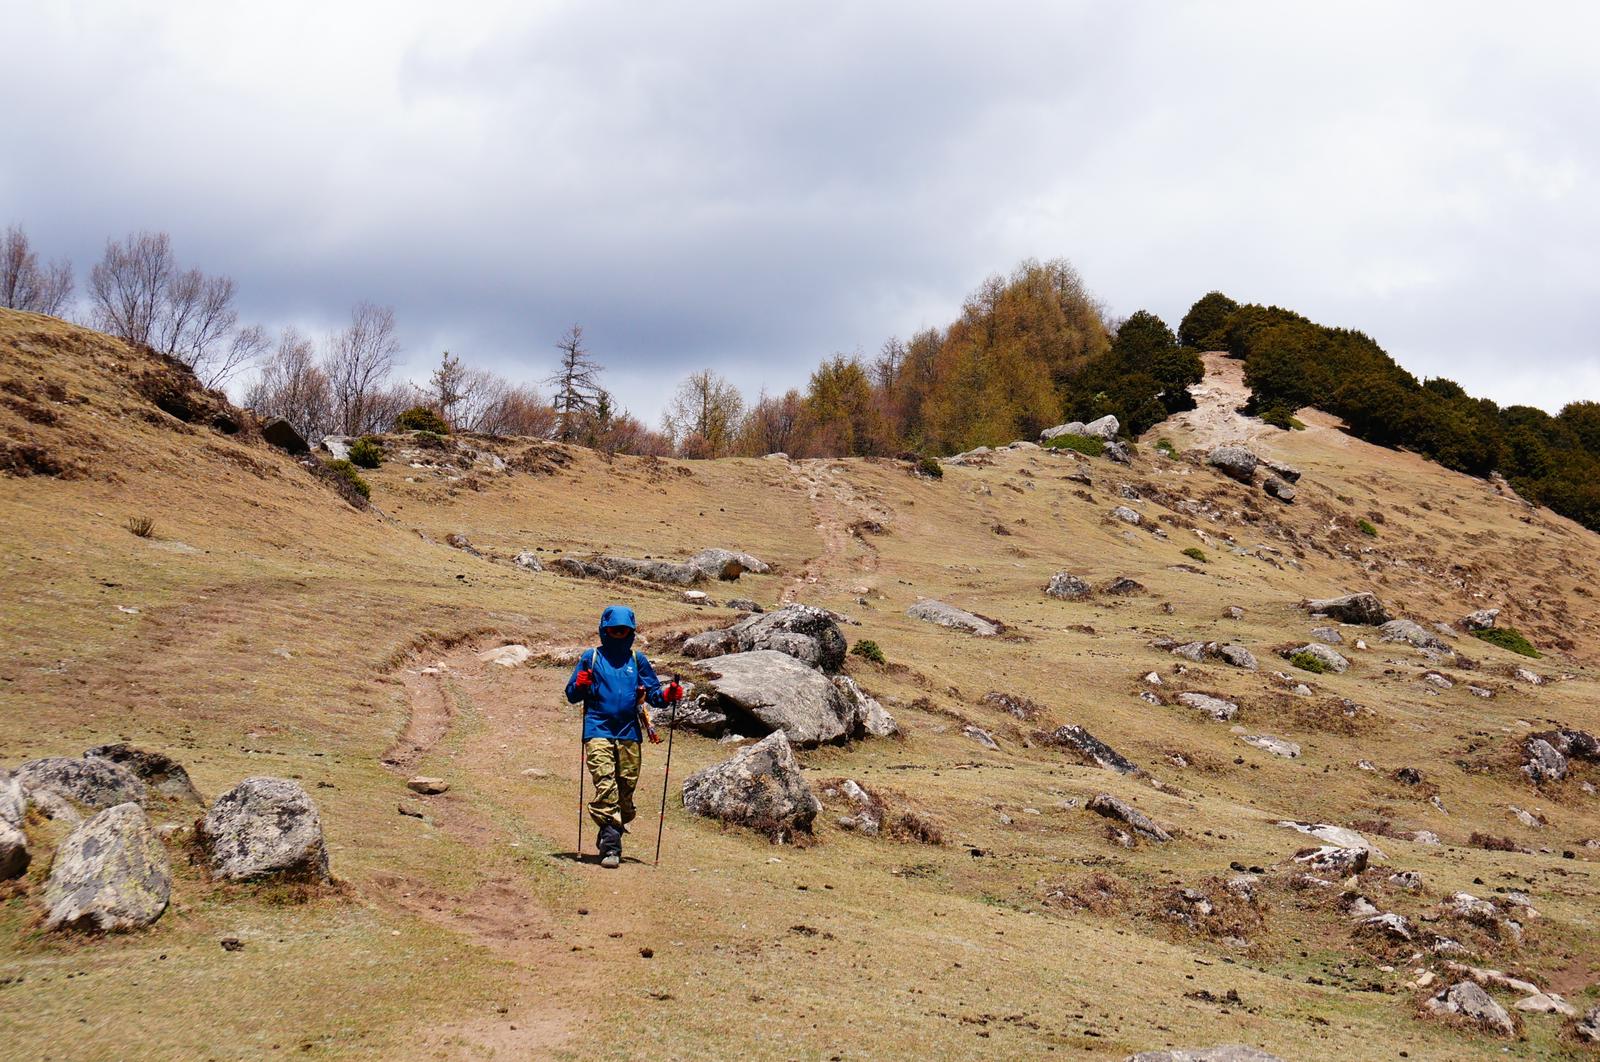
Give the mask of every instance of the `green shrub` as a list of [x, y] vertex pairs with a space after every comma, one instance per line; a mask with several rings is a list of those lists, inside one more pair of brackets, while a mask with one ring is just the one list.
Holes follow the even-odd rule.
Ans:
[[1259, 417], [1266, 423], [1283, 430], [1304, 430], [1305, 426], [1286, 406], [1278, 405], [1262, 410]]
[[1093, 437], [1065, 434], [1054, 437], [1044, 444], [1046, 448], [1061, 450], [1063, 449], [1094, 457], [1102, 456], [1104, 451], [1104, 444], [1101, 439]]
[[917, 460], [916, 471], [919, 475], [934, 479], [942, 479], [944, 474], [943, 467], [937, 459], [930, 455], [924, 455]]
[[1302, 650], [1290, 655], [1289, 662], [1296, 667], [1317, 674], [1324, 674], [1331, 670], [1330, 666], [1320, 658], [1309, 651]]
[[1208, 563], [1208, 559], [1203, 550], [1198, 547], [1187, 547], [1181, 553], [1201, 563]]
[[1509, 627], [1495, 627], [1471, 632], [1474, 636], [1488, 643], [1531, 658], [1539, 658], [1543, 655], [1532, 645], [1519, 630]]
[[396, 417], [393, 428], [397, 431], [426, 431], [441, 435], [449, 434], [451, 428], [436, 411], [424, 406], [417, 406], [404, 411]]
[[1357, 526], [1360, 532], [1370, 537], [1377, 537], [1377, 529], [1372, 523], [1365, 519], [1358, 519]]
[[852, 654], [863, 658], [872, 663], [881, 665], [886, 663], [886, 658], [883, 652], [876, 642], [871, 640], [858, 640], [851, 650]]
[[323, 462], [322, 468], [329, 478], [334, 481], [336, 486], [341, 486], [341, 493], [345, 493], [346, 488], [364, 500], [370, 499], [371, 491], [370, 485], [362, 478], [351, 461], [342, 459]]
[[367, 469], [376, 469], [381, 463], [383, 456], [383, 450], [380, 444], [370, 437], [362, 437], [349, 446], [349, 461], [356, 466]]
[[1155, 449], [1160, 452], [1171, 458], [1176, 458], [1178, 455], [1176, 448], [1169, 438], [1160, 438], [1155, 445]]

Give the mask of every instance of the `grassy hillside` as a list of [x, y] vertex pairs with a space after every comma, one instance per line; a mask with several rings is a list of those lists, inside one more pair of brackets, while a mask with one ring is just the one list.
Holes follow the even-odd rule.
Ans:
[[[1537, 910], [1520, 942], [1470, 935], [1482, 965], [1517, 971], [1583, 1009], [1597, 1001], [1600, 823], [1590, 766], [1539, 792], [1516, 770], [1518, 742], [1554, 721], [1595, 732], [1598, 541], [1592, 533], [1478, 480], [1344, 436], [1312, 410], [1306, 432], [1271, 432], [1226, 412], [1238, 382], [1213, 358], [1209, 401], [1150, 432], [1130, 469], [1091, 459], [1086, 487], [1074, 456], [1012, 450], [926, 481], [892, 460], [678, 462], [602, 456], [544, 443], [465, 441], [506, 463], [389, 438], [368, 511], [357, 511], [298, 464], [206, 406], [186, 423], [156, 405], [163, 366], [110, 340], [37, 315], [0, 311], [0, 430], [10, 462], [0, 481], [6, 604], [0, 612], [0, 766], [122, 739], [180, 758], [209, 797], [256, 773], [298, 777], [319, 804], [332, 851], [332, 889], [206, 883], [176, 837], [174, 906], [149, 931], [97, 940], [46, 934], [36, 928], [53, 824], [38, 825], [35, 867], [0, 900], [0, 1057], [523, 1057], [986, 1058], [1055, 1053], [1113, 1058], [1149, 1048], [1246, 1041], [1288, 1058], [1549, 1057], [1578, 1052], [1559, 1017], [1525, 1014], [1525, 1038], [1508, 1043], [1419, 1016], [1418, 973], [1443, 959], [1355, 933], [1336, 889], [1296, 888], [1284, 863], [1309, 839], [1275, 824], [1286, 817], [1362, 828], [1388, 854], [1358, 885], [1378, 907], [1422, 919], [1452, 893], [1526, 892]], [[775, 571], [707, 588], [715, 600], [809, 601], [848, 615], [847, 636], [882, 646], [885, 665], [851, 657], [848, 671], [896, 715], [904, 736], [802, 753], [809, 775], [853, 778], [924, 810], [947, 837], [939, 846], [867, 838], [838, 828], [830, 807], [809, 847], [782, 846], [684, 814], [672, 786], [662, 866], [649, 866], [662, 755], [647, 750], [640, 824], [619, 872], [574, 861], [577, 714], [560, 695], [564, 650], [588, 644], [604, 603], [634, 603], [659, 670], [682, 668], [669, 636], [731, 622], [730, 609], [686, 604], [677, 590], [607, 585], [511, 565], [522, 549], [680, 557], [704, 545], [750, 550]], [[1463, 636], [1443, 663], [1346, 627], [1347, 674], [1300, 673], [1273, 654], [1315, 627], [1298, 602], [1364, 588], [1426, 626], [1491, 605], [1547, 655], [1537, 662]], [[1198, 458], [1213, 441], [1250, 436], [1253, 447], [1305, 471], [1292, 507], [1223, 477]], [[1119, 847], [1083, 805], [1100, 792], [1121, 797], [1177, 831], [1172, 843]], [[1036, 736], [1066, 722], [1080, 724], [1149, 772], [1142, 780], [1083, 765]], [[982, 640], [907, 618], [905, 608], [926, 595], [1003, 620], [1006, 636]], [[1241, 642], [1262, 661], [1258, 673], [1185, 660], [1150, 645], [1159, 637]], [[1146, 592], [1067, 603], [1041, 591], [1063, 569], [1098, 585], [1128, 575]], [[673, 778], [729, 756], [729, 747], [685, 733], [675, 743]], [[1242, 706], [1232, 725], [1171, 702], [1175, 690], [1213, 691]], [[1263, 868], [1254, 905], [1228, 898], [1233, 865]], [[993, 690], [1033, 700], [1041, 715], [1025, 722], [983, 700]], [[513, 669], [477, 654], [512, 641], [541, 654]], [[1265, 733], [1299, 743], [1300, 758], [1281, 759], [1240, 739]], [[447, 795], [419, 798], [403, 787], [410, 772], [448, 778]], [[1105, 518], [1120, 503], [1143, 513], [1138, 530]], [[1185, 887], [1215, 899], [1209, 917], [1185, 907]], [[1388, 884], [1396, 870], [1420, 871], [1420, 893]], [[1509, 839], [1522, 853], [1475, 846], [1473, 833]], [[1553, 680], [1537, 687], [1511, 677], [1524, 664]], [[962, 733], [970, 724], [994, 734], [995, 752]], [[1278, 669], [1312, 688], [1298, 696], [1272, 676]], [[151, 538], [127, 530], [130, 516], [154, 520]], [[463, 534], [481, 557], [445, 544]]]

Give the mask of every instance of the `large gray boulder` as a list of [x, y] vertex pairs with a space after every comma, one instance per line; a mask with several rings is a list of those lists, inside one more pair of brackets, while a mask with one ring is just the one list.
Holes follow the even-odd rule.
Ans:
[[1214, 1047], [1194, 1049], [1168, 1049], [1149, 1051], [1127, 1056], [1122, 1062], [1284, 1062], [1280, 1057], [1252, 1047], [1241, 1045], [1219, 1045]]
[[1569, 767], [1567, 757], [1542, 737], [1532, 736], [1525, 740], [1523, 747], [1525, 762], [1521, 769], [1534, 783], [1541, 783], [1545, 781], [1560, 781], [1566, 777]]
[[1120, 423], [1116, 417], [1109, 414], [1090, 422], [1084, 424], [1079, 434], [1088, 437], [1097, 438], [1103, 441], [1109, 441], [1115, 439], [1120, 429]]
[[75, 829], [57, 849], [42, 896], [47, 912], [45, 929], [75, 929], [109, 932], [136, 929], [155, 922], [168, 906], [172, 879], [166, 853], [139, 804], [128, 802], [104, 810]]
[[1458, 1017], [1473, 1022], [1486, 1030], [1502, 1036], [1513, 1037], [1517, 1034], [1517, 1022], [1482, 987], [1471, 981], [1462, 981], [1445, 988], [1424, 1003], [1428, 1010], [1434, 1014]]
[[1084, 434], [1085, 423], [1080, 421], [1074, 421], [1051, 427], [1043, 430], [1040, 435], [1040, 442], [1047, 442], [1052, 439], [1065, 435], [1080, 436]]
[[148, 788], [162, 795], [176, 800], [202, 804], [203, 800], [193, 785], [185, 768], [167, 755], [134, 747], [125, 743], [116, 743], [98, 746], [84, 751], [84, 757], [110, 761], [124, 767], [145, 783]]
[[1459, 620], [1459, 624], [1467, 631], [1477, 631], [1490, 629], [1494, 627], [1501, 610], [1497, 608], [1474, 611], [1464, 616]]
[[1345, 623], [1376, 626], [1386, 623], [1392, 618], [1383, 604], [1373, 593], [1361, 592], [1333, 598], [1308, 600], [1302, 606], [1311, 613], [1321, 613]]
[[701, 659], [733, 653], [772, 650], [787, 654], [810, 666], [829, 672], [837, 672], [842, 668], [847, 650], [847, 642], [837, 622], [828, 610], [800, 604], [792, 604], [768, 613], [756, 613], [745, 617], [728, 628], [703, 632], [688, 639], [681, 645], [681, 651], [692, 659]]
[[1103, 456], [1116, 463], [1130, 466], [1132, 457], [1128, 447], [1119, 441], [1107, 441], [1104, 445]]
[[1052, 744], [1072, 750], [1082, 758], [1098, 767], [1126, 775], [1140, 774], [1139, 768], [1125, 757], [1079, 725], [1065, 725], [1052, 732], [1049, 739]]
[[1405, 642], [1420, 648], [1447, 649], [1448, 645], [1442, 638], [1411, 620], [1402, 618], [1391, 620], [1380, 625], [1380, 640], [1387, 642]]
[[821, 811], [822, 804], [805, 780], [787, 737], [781, 730], [739, 751], [730, 759], [692, 774], [683, 784], [684, 807], [692, 813], [755, 829], [775, 840], [785, 840], [797, 833], [809, 833], [816, 814]]
[[1286, 658], [1292, 659], [1303, 654], [1316, 659], [1327, 670], [1340, 674], [1348, 670], [1349, 662], [1345, 657], [1327, 645], [1320, 642], [1313, 642], [1291, 649], [1285, 654]]
[[852, 710], [851, 733], [877, 737], [889, 737], [898, 733], [898, 726], [892, 715], [877, 700], [867, 693], [849, 676], [837, 675], [830, 679]]
[[996, 622], [936, 600], [924, 599], [911, 606], [907, 611], [908, 616], [953, 629], [960, 630], [981, 637], [991, 637], [1002, 633], [1003, 627]]
[[764, 574], [770, 571], [770, 566], [751, 554], [717, 548], [708, 548], [700, 551], [688, 559], [687, 565], [700, 571], [710, 578], [726, 581], [737, 580], [741, 574], [747, 571], [757, 574]]
[[1091, 592], [1090, 584], [1081, 578], [1065, 571], [1055, 573], [1045, 588], [1046, 595], [1065, 600], [1076, 600], [1086, 598]]
[[1207, 460], [1209, 464], [1235, 480], [1246, 483], [1252, 482], [1253, 476], [1259, 462], [1255, 454], [1246, 448], [1237, 446], [1219, 446], [1210, 451]]
[[688, 587], [706, 581], [707, 576], [704, 571], [688, 564], [661, 560], [641, 560], [632, 558], [595, 554], [587, 555], [565, 554], [551, 562], [550, 566], [574, 576], [611, 580], [622, 578], [631, 578], [670, 585]]
[[245, 880], [268, 877], [282, 877], [323, 882], [330, 879], [328, 856], [318, 810], [298, 782], [281, 778], [251, 777], [217, 799], [199, 825], [198, 834], [211, 876], [227, 880]]
[[1145, 839], [1159, 843], [1169, 842], [1172, 838], [1170, 833], [1132, 805], [1110, 794], [1100, 793], [1089, 801], [1086, 807], [1089, 811], [1124, 823]]
[[117, 763], [97, 758], [48, 757], [28, 761], [20, 765], [14, 772], [23, 790], [31, 796], [35, 791], [45, 791], [71, 802], [91, 809], [105, 809], [129, 802], [144, 805], [148, 800], [148, 788], [130, 771]]
[[1179, 693], [1176, 698], [1181, 704], [1199, 711], [1219, 721], [1230, 721], [1236, 717], [1240, 707], [1237, 704], [1214, 696], [1198, 692], [1191, 691]]
[[757, 650], [715, 657], [702, 662], [701, 667], [708, 676], [705, 685], [736, 731], [766, 733], [783, 730], [789, 740], [801, 748], [845, 740], [854, 735], [861, 710], [827, 675], [778, 650]]

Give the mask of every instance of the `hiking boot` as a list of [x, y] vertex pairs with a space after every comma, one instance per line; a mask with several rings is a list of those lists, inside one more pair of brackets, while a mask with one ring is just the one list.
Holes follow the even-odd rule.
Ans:
[[614, 868], [620, 865], [621, 853], [621, 829], [615, 825], [607, 824], [600, 828], [597, 840], [597, 847], [601, 857], [601, 865], [608, 868]]
[[601, 859], [600, 864], [603, 868], [614, 869], [620, 867], [621, 857], [619, 852], [613, 851], [604, 854]]

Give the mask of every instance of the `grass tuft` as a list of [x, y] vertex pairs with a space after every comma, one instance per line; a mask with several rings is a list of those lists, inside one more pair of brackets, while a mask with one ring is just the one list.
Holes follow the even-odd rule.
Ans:
[[1208, 563], [1208, 558], [1204, 551], [1198, 547], [1189, 547], [1182, 550], [1183, 555], [1191, 558], [1201, 563]]
[[1512, 627], [1495, 627], [1471, 632], [1474, 636], [1488, 643], [1524, 656], [1537, 659], [1542, 657], [1542, 653], [1534, 647], [1520, 631]]
[[1325, 674], [1331, 670], [1328, 664], [1311, 652], [1302, 650], [1293, 654], [1288, 658], [1290, 663], [1297, 668], [1317, 674]]
[[879, 646], [875, 641], [863, 639], [856, 642], [851, 650], [852, 655], [859, 656], [872, 663], [882, 665], [887, 662], [885, 655]]
[[128, 518], [124, 525], [126, 529], [137, 537], [144, 538], [152, 537], [155, 525], [153, 519], [147, 516], [136, 516]]
[[1085, 436], [1069, 435], [1059, 435], [1049, 440], [1043, 445], [1047, 448], [1058, 450], [1068, 450], [1088, 456], [1097, 457], [1102, 456], [1104, 452], [1104, 442], [1098, 438]]
[[1357, 524], [1358, 530], [1362, 533], [1370, 537], [1377, 537], [1377, 529], [1370, 521], [1364, 519], [1358, 519]]

